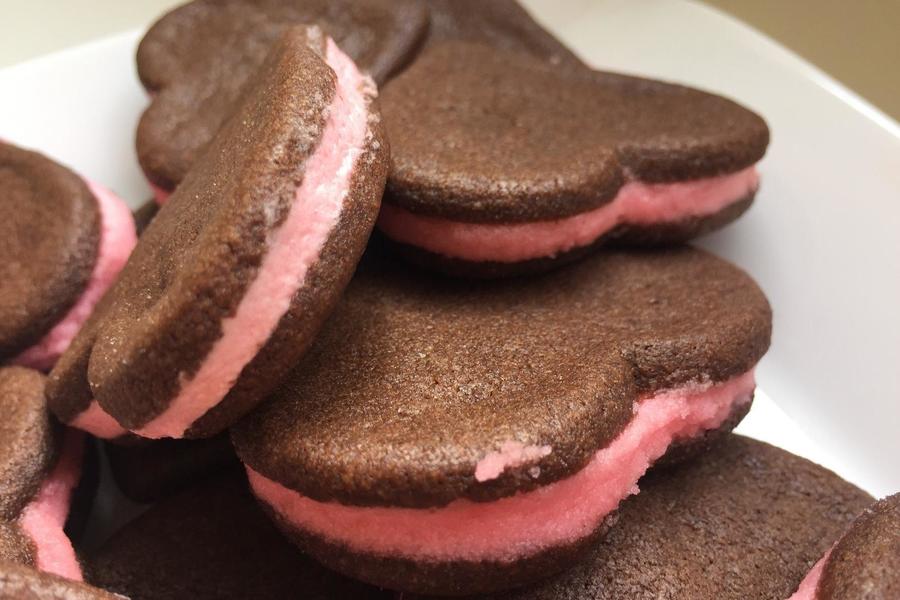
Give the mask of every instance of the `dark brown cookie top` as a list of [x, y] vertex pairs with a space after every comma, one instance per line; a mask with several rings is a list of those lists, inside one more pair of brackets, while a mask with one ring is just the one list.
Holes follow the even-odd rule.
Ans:
[[149, 180], [169, 191], [183, 180], [186, 173], [240, 103], [247, 82], [258, 70], [271, 46], [289, 26], [301, 24], [317, 24], [354, 60], [362, 71], [370, 72], [377, 83], [381, 84], [408, 61], [419, 46], [428, 26], [427, 6], [418, 0], [196, 0], [168, 13], [150, 29], [140, 44], [137, 57], [139, 75], [147, 89], [156, 95], [142, 118], [137, 133], [137, 149], [140, 162]]
[[452, 42], [432, 46], [383, 91], [382, 110], [392, 146], [392, 170], [385, 199], [419, 214], [470, 222], [518, 222], [555, 219], [586, 211], [612, 200], [628, 176], [647, 182], [674, 182], [731, 173], [752, 165], [762, 157], [768, 144], [768, 127], [760, 117], [728, 99], [678, 85], [608, 73], [557, 68], [520, 53], [502, 52], [485, 45]]
[[[768, 303], [756, 284], [741, 270], [700, 250], [682, 248], [656, 253], [614, 253], [598, 256], [541, 278], [491, 282], [452, 281], [417, 272], [370, 252], [312, 349], [268, 401], [231, 431], [239, 458], [264, 475], [317, 500], [334, 500], [353, 505], [437, 506], [463, 496], [485, 501], [549, 483], [578, 471], [596, 451], [612, 440], [631, 418], [633, 403], [645, 393], [700, 380], [722, 381], [751, 369], [769, 346], [771, 316]], [[553, 451], [541, 460], [539, 477], [529, 473], [531, 465], [508, 469], [496, 480], [478, 484], [473, 476], [478, 461], [510, 439], [526, 445], [551, 446]]]
[[[321, 58], [325, 42], [318, 29], [295, 28], [277, 42], [245, 102], [145, 231], [119, 278], [51, 373], [48, 396], [50, 407], [66, 422], [86, 408], [92, 397], [127, 429], [139, 428], [164, 410], [180, 388], [181, 381], [194, 375], [215, 342], [222, 336], [221, 322], [235, 311], [268, 250], [269, 239], [291, 208], [309, 156], [317, 149], [335, 91], [335, 73]], [[351, 228], [356, 246], [363, 246], [375, 217], [387, 160], [380, 132], [370, 132], [368, 143], [383, 148], [374, 157], [368, 149], [355, 170], [363, 181], [348, 194], [337, 230], [348, 220], [363, 220], [367, 226]], [[323, 264], [325, 252], [311, 269], [328, 267], [313, 291], [303, 291], [307, 312], [319, 320], [320, 304], [329, 304], [356, 265], [345, 260]], [[300, 348], [316, 331], [299, 317], [291, 321], [291, 342]], [[225, 419], [206, 429], [205, 436], [215, 434], [231, 423]], [[346, 255], [354, 255], [349, 241], [341, 247]], [[273, 336], [284, 329], [284, 318]]]
[[0, 520], [14, 521], [37, 492], [42, 482], [54, 463], [57, 454], [56, 425], [51, 422], [44, 397], [45, 376], [36, 371], [18, 367], [0, 368], [0, 405], [4, 415], [0, 422]]
[[578, 69], [585, 66], [574, 53], [537, 23], [525, 9], [515, 0], [427, 0], [430, 13], [430, 25], [426, 42], [427, 47], [450, 41], [474, 42], [490, 46], [499, 50], [526, 54], [550, 64], [571, 66]]
[[159, 503], [122, 529], [88, 560], [88, 579], [94, 584], [136, 599], [196, 598], [201, 599], [241, 598], [272, 599], [301, 597], [310, 600], [345, 598], [387, 598], [382, 592], [332, 573], [303, 555], [280, 535], [249, 493], [245, 478], [238, 470], [234, 475], [207, 482]]
[[34, 565], [34, 550], [32, 542], [22, 530], [17, 523], [0, 520], [0, 564], [7, 562], [30, 566]]
[[876, 502], [872, 507], [865, 510], [836, 544], [824, 566], [816, 592], [817, 600], [892, 600], [900, 598], [900, 493]]
[[71, 171], [40, 154], [22, 149], [0, 141], [0, 283], [0, 361], [9, 359], [40, 340], [66, 313], [80, 297], [92, 273], [97, 256], [100, 233], [100, 218], [96, 200], [84, 180]]
[[8, 562], [0, 562], [0, 597], [6, 599], [27, 600], [121, 600], [122, 597], [88, 585], [46, 573], [21, 565]]
[[867, 494], [822, 467], [767, 444], [732, 434], [723, 439], [714, 451], [672, 469], [653, 471], [640, 482], [641, 492], [621, 505], [615, 524], [585, 560], [557, 578], [527, 590], [492, 597], [498, 600], [610, 600], [614, 599], [655, 600], [741, 600], [754, 599], [783, 600], [791, 595], [814, 562], [827, 550], [830, 543], [871, 500]]

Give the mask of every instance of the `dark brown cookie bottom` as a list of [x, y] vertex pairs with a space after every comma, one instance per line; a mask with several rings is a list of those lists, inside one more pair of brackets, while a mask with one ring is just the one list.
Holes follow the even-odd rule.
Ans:
[[756, 193], [747, 196], [706, 217], [690, 217], [674, 223], [664, 223], [646, 226], [621, 225], [590, 244], [550, 257], [537, 258], [513, 263], [488, 261], [476, 262], [442, 255], [410, 245], [394, 241], [383, 234], [378, 233], [398, 255], [419, 267], [457, 277], [477, 279], [490, 279], [539, 274], [575, 262], [604, 246], [646, 248], [671, 245], [687, 242], [701, 235], [717, 230], [736, 220], [751, 207]]
[[[616, 522], [617, 512], [610, 513], [592, 534], [573, 543], [544, 550], [538, 554], [510, 562], [457, 560], [445, 562], [426, 562], [400, 557], [358, 552], [346, 546], [297, 529], [278, 515], [264, 502], [259, 503], [287, 537], [304, 551], [332, 570], [376, 586], [418, 594], [449, 596], [461, 596], [502, 591], [510, 588], [526, 586], [560, 573], [578, 560], [603, 537]], [[707, 451], [738, 424], [749, 411], [750, 402], [735, 409], [721, 427], [689, 440], [675, 442], [653, 468], [666, 468]]]

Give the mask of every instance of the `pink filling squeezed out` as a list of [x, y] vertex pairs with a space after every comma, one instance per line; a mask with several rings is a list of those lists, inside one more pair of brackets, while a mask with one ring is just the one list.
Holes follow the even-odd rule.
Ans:
[[250, 482], [257, 496], [295, 527], [362, 552], [429, 560], [509, 561], [584, 538], [596, 530], [604, 519], [628, 495], [638, 493], [637, 482], [653, 462], [663, 455], [673, 441], [692, 437], [721, 425], [737, 406], [750, 401], [755, 386], [753, 370], [724, 383], [691, 385], [658, 393], [636, 403], [633, 420], [608, 446], [599, 450], [583, 469], [566, 479], [552, 483], [533, 491], [484, 503], [460, 499], [440, 508], [420, 509], [351, 506], [312, 500], [269, 479], [247, 466]]
[[57, 463], [42, 484], [35, 498], [27, 505], [22, 514], [20, 524], [25, 533], [32, 541], [36, 549], [35, 565], [39, 570], [77, 581], [82, 581], [81, 568], [71, 543], [63, 530], [68, 516], [73, 490], [78, 484], [81, 474], [81, 467], [84, 451], [84, 434], [68, 429], [64, 436], [62, 450]]
[[815, 600], [817, 588], [825, 565], [830, 555], [830, 549], [813, 567], [802, 581], [797, 591], [786, 600]]
[[100, 299], [113, 282], [123, 267], [136, 243], [136, 233], [132, 214], [124, 202], [103, 186], [85, 180], [98, 203], [101, 222], [99, 246], [96, 262], [86, 287], [74, 306], [67, 313], [38, 343], [24, 351], [12, 363], [41, 370], [49, 370], [71, 342]]
[[336, 92], [318, 149], [307, 161], [305, 174], [285, 221], [274, 234], [256, 277], [241, 300], [234, 316], [222, 322], [222, 334], [193, 378], [182, 377], [181, 389], [165, 411], [137, 431], [139, 435], [150, 438], [172, 437], [179, 438], [192, 423], [221, 401], [237, 380], [242, 370], [265, 344], [290, 306], [293, 297], [303, 284], [310, 267], [316, 262], [331, 232], [338, 223], [345, 198], [349, 191], [355, 164], [363, 152], [368, 130], [368, 111], [366, 94], [374, 94], [374, 84], [359, 72], [353, 62], [329, 38], [327, 50], [327, 61], [337, 75]]
[[398, 206], [383, 203], [377, 226], [391, 239], [449, 257], [475, 262], [487, 261], [509, 263], [554, 256], [592, 243], [621, 224], [646, 225], [677, 222], [686, 218], [712, 215], [747, 196], [758, 187], [759, 176], [754, 166], [735, 173], [699, 180], [661, 184], [650, 184], [634, 181], [627, 182], [612, 201], [595, 209], [559, 220], [509, 224], [466, 223], [416, 214]]

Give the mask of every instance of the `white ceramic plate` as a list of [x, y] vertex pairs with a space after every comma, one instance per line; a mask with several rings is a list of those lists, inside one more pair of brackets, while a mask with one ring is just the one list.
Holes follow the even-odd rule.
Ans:
[[[776, 312], [774, 345], [758, 371], [761, 393], [740, 431], [815, 460], [878, 496], [900, 490], [900, 267], [900, 126], [788, 51], [745, 26], [703, 5], [673, 0], [525, 0], [535, 15], [586, 59], [603, 68], [679, 81], [734, 97], [764, 115], [773, 129], [773, 143], [763, 166], [763, 186], [753, 210], [737, 224], [702, 242], [750, 271], [766, 291]], [[41, 150], [117, 191], [135, 207], [150, 197], [133, 151], [133, 133], [147, 100], [134, 72], [133, 55], [141, 32], [133, 31], [0, 71], [0, 137]], [[105, 494], [95, 514], [103, 531], [122, 517], [117, 496]]]

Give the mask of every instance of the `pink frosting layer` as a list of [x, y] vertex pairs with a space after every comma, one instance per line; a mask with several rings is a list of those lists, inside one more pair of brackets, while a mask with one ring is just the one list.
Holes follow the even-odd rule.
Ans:
[[165, 204], [168, 200], [172, 193], [172, 191], [166, 190], [154, 184], [150, 183], [150, 186], [153, 192], [156, 203], [161, 206]]
[[104, 187], [86, 180], [87, 183], [98, 203], [101, 222], [101, 228], [97, 260], [84, 292], [67, 314], [35, 345], [27, 349], [14, 359], [12, 363], [42, 370], [49, 370], [69, 345], [81, 326], [90, 315], [94, 307], [112, 283], [126, 262], [136, 243], [136, 233], [132, 213], [124, 202]]
[[87, 408], [73, 419], [68, 425], [90, 433], [95, 436], [102, 439], [114, 439], [128, 432], [115, 419], [103, 410], [96, 400], [93, 400]]
[[813, 567], [803, 580], [798, 589], [788, 600], [815, 600], [817, 588], [825, 565], [830, 555], [830, 549]]
[[686, 218], [712, 215], [757, 189], [759, 178], [755, 166], [732, 174], [691, 181], [661, 184], [649, 184], [636, 181], [627, 182], [611, 202], [592, 210], [559, 220], [509, 224], [466, 223], [415, 214], [399, 206], [383, 203], [378, 222], [379, 228], [391, 239], [449, 257], [475, 262], [486, 261], [509, 263], [554, 256], [592, 243], [621, 224], [646, 225], [677, 222]]
[[222, 321], [222, 334], [192, 379], [183, 378], [181, 389], [165, 411], [135, 433], [150, 438], [172, 437], [179, 438], [192, 423], [221, 401], [238, 378], [242, 370], [265, 344], [288, 309], [295, 294], [302, 286], [309, 269], [318, 259], [331, 231], [336, 227], [349, 190], [355, 165], [364, 150], [368, 128], [367, 94], [374, 94], [374, 85], [368, 77], [362, 75], [351, 60], [329, 39], [327, 49], [327, 61], [337, 75], [336, 93], [318, 148], [307, 161], [304, 177], [283, 225], [275, 232], [257, 275], [242, 299], [233, 317]]
[[257, 496], [295, 527], [359, 551], [428, 560], [487, 560], [510, 561], [583, 538], [597, 529], [603, 520], [628, 495], [638, 493], [637, 482], [653, 462], [663, 455], [673, 441], [692, 437], [721, 425], [736, 406], [750, 401], [755, 384], [752, 371], [720, 384], [697, 384], [657, 393], [636, 403], [634, 418], [608, 447], [600, 449], [583, 469], [570, 477], [529, 492], [485, 503], [461, 499], [437, 509], [417, 509], [382, 507], [363, 507], [317, 502], [279, 484], [247, 467], [250, 482]]
[[84, 437], [82, 433], [67, 429], [64, 436], [62, 451], [56, 464], [43, 483], [34, 499], [26, 506], [21, 517], [20, 524], [25, 533], [32, 541], [36, 549], [36, 567], [40, 570], [74, 580], [82, 581], [81, 568], [71, 543], [63, 530], [68, 516], [73, 490], [77, 485], [81, 476], [81, 466], [84, 450]]

